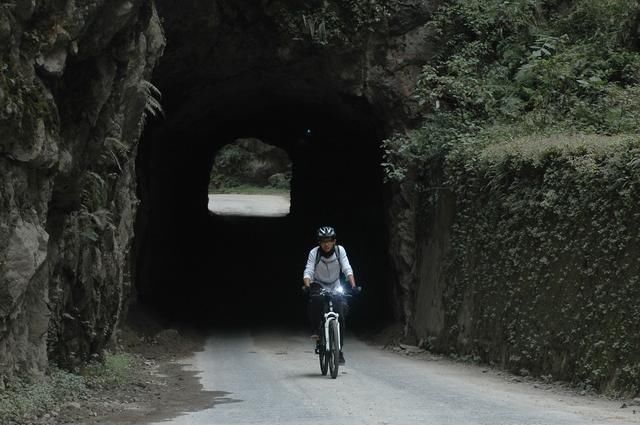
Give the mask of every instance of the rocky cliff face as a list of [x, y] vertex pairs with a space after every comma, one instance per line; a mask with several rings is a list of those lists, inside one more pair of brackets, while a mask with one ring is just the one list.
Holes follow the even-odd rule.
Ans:
[[[16, 372], [42, 372], [49, 358], [68, 367], [101, 351], [112, 337], [129, 296], [133, 263], [138, 267], [137, 278], [142, 291], [155, 291], [152, 271], [159, 260], [148, 253], [159, 228], [147, 223], [158, 192], [172, 193], [170, 187], [150, 188], [167, 167], [178, 170], [180, 179], [198, 174], [205, 188], [208, 181], [207, 155], [221, 145], [204, 147], [194, 144], [179, 149], [173, 136], [193, 134], [193, 127], [216, 118], [218, 124], [249, 114], [258, 115], [271, 105], [321, 105], [342, 119], [342, 128], [381, 134], [368, 128], [375, 121], [386, 135], [419, 122], [418, 108], [410, 97], [422, 65], [429, 61], [428, 20], [435, 3], [418, 0], [360, 2], [345, 0], [317, 2], [233, 0], [172, 2], [159, 0], [157, 14], [153, 0], [54, 1], [48, 0], [20, 0], [0, 3], [0, 372], [6, 377]], [[398, 316], [410, 314], [410, 294], [415, 262], [410, 187], [399, 187], [389, 196], [392, 257], [396, 265]], [[156, 79], [167, 100], [166, 135], [142, 143], [135, 174], [134, 161], [145, 115], [152, 109], [151, 72], [163, 51], [164, 39], [159, 16], [163, 17], [169, 43]], [[136, 209], [136, 179], [143, 204], [136, 229], [139, 238], [137, 257], [132, 263], [129, 255]], [[191, 205], [187, 201], [181, 214], [191, 214]], [[180, 186], [185, 197], [193, 185]], [[178, 186], [184, 182], [159, 179]]]
[[142, 125], [150, 73], [163, 49], [164, 38], [153, 3], [145, 0], [99, 1], [86, 2], [20, 0], [0, 3], [0, 374], [6, 377], [18, 372], [27, 373], [42, 371], [50, 358], [67, 365], [100, 352], [115, 330], [130, 286], [128, 252], [133, 233], [131, 223], [136, 204], [133, 162]]
[[404, 127], [410, 123], [419, 123], [417, 102], [412, 99], [416, 79], [423, 65], [430, 60], [431, 49], [428, 41], [430, 13], [439, 3], [417, 0], [360, 2], [344, 0], [299, 2], [284, 0], [262, 1], [212, 1], [186, 0], [180, 3], [158, 0], [158, 10], [163, 19], [168, 38], [167, 52], [154, 75], [174, 113], [167, 117], [167, 127], [198, 123], [203, 117], [232, 116], [234, 112], [246, 114], [255, 108], [281, 101], [335, 103], [344, 107], [348, 97], [367, 102], [388, 128]]

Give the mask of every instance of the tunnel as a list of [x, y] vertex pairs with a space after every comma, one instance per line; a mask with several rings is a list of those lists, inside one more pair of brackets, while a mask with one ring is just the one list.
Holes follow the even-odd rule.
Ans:
[[[153, 307], [168, 319], [228, 327], [262, 324], [301, 326], [305, 324], [306, 299], [301, 289], [303, 269], [310, 249], [317, 245], [315, 231], [321, 225], [335, 226], [339, 243], [346, 248], [358, 282], [364, 289], [361, 296], [352, 300], [349, 322], [352, 329], [370, 329], [393, 320], [390, 263], [388, 259], [385, 194], [380, 143], [385, 136], [385, 123], [376, 105], [353, 93], [335, 72], [335, 59], [320, 52], [304, 50], [295, 60], [265, 59], [275, 48], [264, 18], [238, 6], [244, 16], [263, 23], [241, 31], [235, 27], [245, 22], [237, 17], [225, 24], [228, 30], [212, 33], [190, 16], [197, 11], [175, 10], [169, 2], [159, 2], [159, 12], [166, 12], [167, 50], [152, 80], [161, 92], [164, 116], [150, 119], [140, 143], [136, 163], [139, 206], [135, 229], [134, 265], [136, 298], [140, 304]], [[286, 218], [217, 216], [208, 210], [208, 184], [213, 161], [220, 147], [244, 136], [256, 138], [285, 150], [292, 161], [291, 210]], [[214, 37], [214, 42], [185, 44], [186, 30], [180, 21], [191, 18], [189, 32], [191, 39]], [[204, 59], [204, 63], [194, 68], [193, 61], [214, 55], [218, 61]], [[250, 50], [240, 52], [229, 47], [250, 45]]]

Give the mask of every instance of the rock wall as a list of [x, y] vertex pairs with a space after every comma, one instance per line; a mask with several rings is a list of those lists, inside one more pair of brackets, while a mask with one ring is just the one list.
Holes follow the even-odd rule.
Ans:
[[232, 110], [249, 112], [264, 99], [272, 103], [275, 95], [282, 99], [293, 98], [301, 102], [329, 102], [331, 97], [348, 96], [366, 100], [385, 121], [389, 128], [404, 128], [409, 121], [419, 125], [418, 104], [412, 97], [417, 77], [423, 65], [429, 61], [432, 49], [427, 40], [429, 16], [439, 2], [409, 1], [372, 1], [365, 4], [344, 0], [300, 2], [281, 0], [267, 2], [221, 0], [205, 2], [197, 0], [188, 0], [178, 3], [166, 0], [158, 0], [157, 5], [168, 35], [167, 53], [160, 64], [155, 75], [158, 86], [167, 90], [165, 98], [171, 105], [173, 97], [180, 95], [182, 100], [167, 120], [171, 124], [197, 123], [205, 117], [212, 121], [218, 115], [229, 116]]
[[[154, 282], [133, 270], [132, 264], [146, 271], [155, 266], [142, 247], [138, 258], [131, 262], [129, 251], [134, 230], [131, 224], [136, 210], [136, 181], [150, 181], [150, 170], [158, 165], [145, 160], [134, 174], [134, 160], [145, 117], [153, 110], [151, 73], [164, 49], [164, 33], [153, 0], [103, 0], [76, 2], [69, 0], [22, 0], [0, 3], [0, 263], [0, 375], [42, 372], [50, 359], [68, 368], [101, 352], [114, 333], [131, 290], [132, 274], [152, 291]], [[431, 47], [427, 41], [429, 15], [437, 3], [418, 0], [359, 3], [351, 1], [308, 2], [194, 1], [178, 2], [159, 1], [159, 10], [170, 33], [171, 53], [164, 56], [157, 83], [168, 90], [171, 108], [166, 127], [188, 128], [190, 124], [229, 110], [241, 111], [245, 105], [260, 111], [260, 100], [288, 99], [335, 106], [355, 123], [364, 122], [358, 114], [373, 113], [387, 134], [420, 123], [418, 104], [411, 98], [421, 67], [430, 60]], [[389, 222], [392, 252], [396, 273], [397, 316], [409, 317], [415, 266], [411, 185], [392, 189]], [[144, 211], [135, 232], [148, 235]], [[145, 237], [141, 235], [138, 246], [145, 247]], [[150, 188], [141, 187], [142, 200]]]
[[437, 194], [432, 205], [422, 210], [423, 218], [416, 244], [416, 268], [414, 290], [409, 308], [412, 314], [407, 323], [408, 335], [415, 336], [420, 345], [429, 344], [428, 338], [443, 334], [446, 326], [445, 317], [450, 306], [445, 305], [444, 298], [447, 291], [447, 269], [451, 246], [451, 232], [455, 217], [455, 196], [450, 192], [445, 190]]
[[133, 161], [142, 127], [150, 74], [163, 49], [164, 38], [153, 2], [145, 0], [88, 2], [19, 0], [0, 4], [0, 374], [5, 379], [16, 373], [38, 373], [44, 370], [49, 358], [67, 366], [101, 351], [114, 331], [130, 287], [128, 252], [132, 236], [132, 218], [136, 205]]

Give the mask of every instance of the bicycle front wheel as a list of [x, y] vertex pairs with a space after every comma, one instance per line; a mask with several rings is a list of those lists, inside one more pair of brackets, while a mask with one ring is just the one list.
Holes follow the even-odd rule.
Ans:
[[331, 378], [335, 379], [338, 375], [339, 363], [339, 348], [338, 350], [339, 343], [338, 338], [339, 340], [339, 325], [337, 320], [331, 320], [329, 327], [329, 335], [330, 339], [329, 344], [330, 349], [328, 354], [329, 360], [329, 366], [330, 374]]
[[324, 376], [327, 374], [329, 362], [329, 356], [326, 350], [325, 338], [323, 336], [320, 340], [320, 345], [318, 350], [319, 356], [320, 367], [322, 375]]

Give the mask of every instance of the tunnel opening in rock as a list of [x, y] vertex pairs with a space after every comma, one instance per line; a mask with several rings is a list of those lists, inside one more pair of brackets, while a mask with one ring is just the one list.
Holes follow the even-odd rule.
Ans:
[[[361, 299], [353, 302], [350, 322], [355, 327], [387, 321], [392, 317], [387, 251], [385, 217], [385, 202], [379, 143], [382, 137], [380, 125], [364, 102], [356, 108], [351, 105], [288, 103], [273, 102], [270, 106], [251, 111], [243, 107], [230, 114], [207, 119], [196, 125], [172, 128], [161, 122], [150, 126], [141, 143], [138, 158], [138, 184], [141, 201], [136, 228], [136, 276], [139, 302], [153, 306], [173, 319], [192, 319], [201, 323], [234, 325], [256, 323], [305, 324], [306, 301], [300, 290], [302, 273], [309, 250], [316, 245], [315, 233], [318, 226], [330, 224], [337, 229], [339, 242], [345, 246], [358, 280], [366, 289]], [[292, 160], [291, 210], [287, 218], [229, 217], [212, 214], [207, 209], [209, 176], [215, 151], [228, 142], [248, 135], [276, 144], [287, 152]]]
[[[358, 281], [365, 289], [360, 300], [355, 300], [349, 320], [354, 327], [391, 320], [394, 310], [386, 217], [387, 209], [380, 143], [387, 135], [393, 102], [382, 89], [367, 89], [365, 74], [367, 54], [340, 48], [321, 48], [312, 40], [293, 32], [278, 19], [280, 12], [256, 2], [158, 2], [158, 12], [163, 18], [168, 42], [163, 58], [154, 74], [153, 83], [161, 90], [165, 119], [151, 120], [140, 143], [136, 163], [139, 203], [135, 233], [134, 271], [137, 301], [158, 308], [166, 317], [227, 325], [275, 322], [286, 324], [305, 324], [306, 302], [301, 292], [302, 274], [310, 248], [316, 245], [315, 231], [321, 225], [333, 225], [338, 231], [338, 240], [347, 250]], [[256, 138], [286, 151], [291, 161], [290, 212], [286, 217], [251, 217], [214, 215], [208, 209], [208, 186], [215, 153], [224, 145], [241, 138]], [[302, 15], [294, 17], [302, 23]]]
[[215, 214], [227, 216], [284, 217], [290, 213], [290, 196], [291, 162], [286, 151], [271, 144], [264, 142], [257, 138], [241, 138], [224, 145], [215, 154], [209, 180], [208, 195], [208, 209]]

